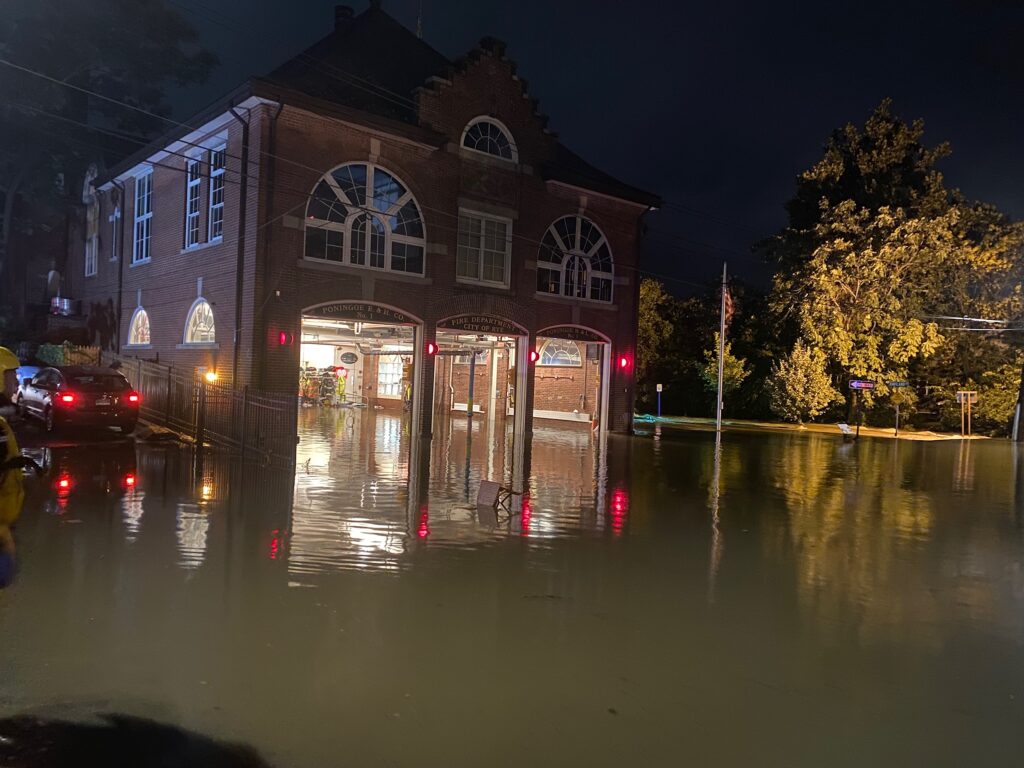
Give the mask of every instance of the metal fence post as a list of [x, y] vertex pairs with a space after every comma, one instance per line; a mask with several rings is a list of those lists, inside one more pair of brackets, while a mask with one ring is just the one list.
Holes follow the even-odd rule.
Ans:
[[241, 445], [241, 460], [244, 465], [246, 452], [247, 432], [249, 413], [249, 385], [244, 385], [242, 393], [242, 411], [240, 439]]
[[171, 422], [172, 398], [172, 369], [169, 365], [167, 369], [166, 384], [165, 420], [165, 426], [170, 426]]
[[206, 395], [206, 385], [204, 381], [200, 380], [198, 386], [197, 399], [196, 433], [195, 440], [197, 447], [201, 449], [204, 441], [205, 423]]

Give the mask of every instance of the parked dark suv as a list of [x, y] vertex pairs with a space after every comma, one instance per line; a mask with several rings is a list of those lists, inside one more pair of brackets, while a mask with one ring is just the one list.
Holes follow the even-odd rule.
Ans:
[[133, 433], [138, 418], [140, 398], [123, 375], [112, 369], [93, 366], [63, 366], [42, 369], [33, 377], [22, 382], [14, 401], [23, 414], [42, 418], [49, 433], [69, 425], [85, 426], [117, 427], [125, 434]]

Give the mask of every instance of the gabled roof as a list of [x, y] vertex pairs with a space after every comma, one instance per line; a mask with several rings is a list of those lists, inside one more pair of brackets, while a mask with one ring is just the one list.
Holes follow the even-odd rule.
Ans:
[[415, 93], [430, 77], [443, 75], [453, 63], [373, 3], [368, 10], [342, 24], [328, 35], [266, 76], [266, 80], [321, 99], [337, 102], [383, 116], [412, 123], [417, 122]]
[[556, 181], [603, 194], [657, 208], [661, 206], [661, 200], [659, 196], [628, 185], [592, 165], [567, 148], [564, 144], [556, 142], [554, 156], [542, 169], [543, 179]]
[[[249, 98], [286, 98], [294, 104], [301, 94], [303, 106], [313, 111], [373, 125], [378, 122], [380, 128], [430, 145], [441, 146], [445, 138], [418, 125], [417, 91], [427, 86], [433, 78], [448, 79], [463, 66], [486, 54], [504, 57], [504, 43], [485, 37], [480, 46], [453, 63], [380, 8], [379, 2], [371, 2], [369, 8], [358, 16], [342, 20], [331, 33], [262, 78], [250, 78], [243, 85], [188, 121], [195, 128]], [[552, 137], [553, 155], [542, 169], [543, 178], [650, 206], [661, 205], [657, 196], [627, 185], [591, 165]], [[186, 135], [189, 127], [182, 123], [105, 174], [102, 181], [108, 181]], [[542, 125], [547, 118], [539, 115]]]

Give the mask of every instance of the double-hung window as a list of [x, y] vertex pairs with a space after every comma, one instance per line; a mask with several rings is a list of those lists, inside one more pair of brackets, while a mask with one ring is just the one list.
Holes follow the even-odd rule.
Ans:
[[209, 189], [208, 240], [213, 241], [221, 239], [223, 235], [225, 172], [226, 145], [210, 150]]
[[85, 243], [85, 259], [84, 268], [86, 277], [91, 277], [97, 275], [98, 237], [92, 236], [87, 239]]
[[186, 181], [185, 230], [184, 244], [186, 248], [193, 247], [199, 243], [200, 193], [201, 171], [201, 163], [200, 158], [191, 158], [186, 161]]
[[511, 221], [503, 218], [465, 211], [460, 211], [458, 225], [457, 279], [503, 286], [507, 286], [509, 281], [511, 230]]
[[134, 229], [132, 264], [148, 261], [151, 255], [152, 194], [152, 171], [150, 170], [137, 177], [135, 181]]

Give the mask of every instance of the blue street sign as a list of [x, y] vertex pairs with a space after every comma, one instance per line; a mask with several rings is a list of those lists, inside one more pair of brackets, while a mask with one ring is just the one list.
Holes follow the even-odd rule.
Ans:
[[849, 388], [853, 390], [872, 390], [876, 387], [876, 383], [872, 381], [860, 380], [849, 380]]

